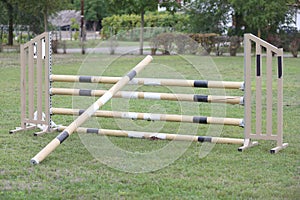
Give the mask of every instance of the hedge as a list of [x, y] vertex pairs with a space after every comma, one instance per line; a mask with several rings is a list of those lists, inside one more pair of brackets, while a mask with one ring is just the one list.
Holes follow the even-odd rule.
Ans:
[[[103, 38], [107, 38], [113, 35], [119, 35], [119, 37], [122, 37], [122, 32], [127, 32], [135, 29], [140, 28], [140, 16], [132, 14], [130, 15], [126, 14], [124, 15], [115, 15], [107, 17], [102, 20], [102, 24], [103, 28], [102, 27], [101, 33]], [[145, 22], [144, 27], [165, 27], [173, 31], [182, 32], [186, 32], [188, 29], [188, 17], [189, 16], [177, 13], [173, 14], [170, 14], [166, 12], [160, 13], [154, 12], [156, 13], [146, 13], [144, 18]], [[132, 40], [138, 39], [138, 33], [135, 34], [129, 34]]]

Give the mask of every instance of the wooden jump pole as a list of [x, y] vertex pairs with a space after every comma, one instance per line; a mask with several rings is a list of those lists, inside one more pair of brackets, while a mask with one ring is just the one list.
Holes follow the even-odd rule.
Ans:
[[[233, 96], [221, 96], [205, 95], [183, 94], [162, 93], [146, 92], [121, 91], [118, 91], [113, 97], [117, 98], [138, 99], [162, 100], [181, 101], [203, 102], [210, 103], [219, 103], [238, 104], [243, 105], [244, 101], [243, 102], [243, 97]], [[50, 94], [53, 95], [59, 95], [94, 96], [99, 97], [101, 96], [107, 91], [105, 90], [94, 90], [82, 89], [62, 88], [51, 88], [50, 90]]]
[[[166, 79], [146, 78], [135, 78], [128, 83], [129, 84], [136, 85], [159, 86], [170, 86], [191, 87], [210, 88], [233, 89], [239, 89], [243, 90], [244, 86], [244, 82], [224, 81], [219, 81], [197, 80], [192, 80], [170, 79]], [[86, 76], [66, 75], [51, 75], [50, 77], [50, 81], [57, 82], [68, 82], [97, 83], [114, 84], [122, 78], [120, 77], [116, 77], [94, 76]]]
[[[106, 136], [125, 137], [136, 138], [152, 139], [153, 140], [157, 139], [166, 140], [183, 141], [202, 142], [200, 143], [206, 142], [218, 144], [237, 144], [241, 145], [244, 143], [244, 139], [232, 138], [228, 138], [218, 137], [189, 135], [175, 134], [162, 133], [146, 132], [131, 131], [119, 130], [104, 129], [90, 128], [78, 127], [75, 131], [79, 133], [92, 133], [101, 135]], [[64, 126], [59, 126], [57, 131], [63, 131], [66, 127]]]
[[31, 159], [31, 163], [34, 164], [38, 164], [42, 161], [53, 151], [66, 139], [82, 124], [89, 118], [101, 107], [108, 101], [112, 98], [113, 95], [123, 87], [139, 73], [147, 65], [151, 62], [153, 58], [149, 55], [145, 58], [138, 64], [126, 75], [122, 78], [114, 85], [101, 97], [95, 102], [83, 113], [77, 118], [67, 127], [43, 149]]
[[[183, 115], [169, 114], [160, 114], [146, 113], [128, 112], [108, 111], [104, 110], [101, 110], [94, 112], [93, 117], [97, 117], [118, 118], [128, 119], [141, 120], [156, 121], [179, 122], [189, 123], [210, 124], [214, 124], [225, 125], [238, 126], [243, 127], [244, 125], [243, 119], [235, 118], [220, 118], [216, 117], [196, 116]], [[50, 112], [51, 114], [70, 115], [83, 115], [81, 114], [85, 112], [85, 110], [76, 109], [58, 108], [51, 108]]]

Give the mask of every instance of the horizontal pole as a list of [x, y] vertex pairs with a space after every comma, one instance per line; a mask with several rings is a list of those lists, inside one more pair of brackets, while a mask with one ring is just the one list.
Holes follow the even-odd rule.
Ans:
[[[75, 132], [82, 133], [91, 133], [108, 136], [122, 137], [139, 138], [157, 140], [155, 139], [168, 140], [179, 141], [183, 141], [202, 142], [200, 143], [206, 142], [220, 144], [236, 144], [243, 145], [245, 139], [217, 137], [189, 135], [163, 133], [147, 132], [130, 131], [120, 130], [102, 129], [90, 128], [78, 127]], [[59, 126], [57, 131], [63, 131], [66, 127], [64, 126]]]
[[151, 56], [147, 56], [139, 63], [129, 72], [123, 77], [106, 92], [103, 96], [99, 98], [86, 110], [78, 117], [55, 138], [37, 154], [31, 159], [31, 163], [34, 164], [38, 164], [42, 161], [62, 143], [82, 124], [87, 120], [100, 108], [107, 102], [111, 99], [113, 95], [119, 91], [121, 89], [152, 61], [153, 58]]
[[[205, 95], [183, 94], [162, 93], [146, 92], [121, 91], [118, 91], [113, 97], [117, 98], [138, 99], [162, 100], [181, 101], [201, 102], [214, 103], [219, 103], [238, 104], [243, 105], [243, 97], [231, 96], [219, 96]], [[94, 90], [82, 89], [62, 88], [51, 88], [50, 90], [50, 94], [53, 95], [63, 95], [86, 96], [94, 96], [98, 97], [103, 95], [107, 90]]]
[[[244, 82], [224, 81], [217, 81], [199, 80], [195, 80], [173, 79], [166, 79], [146, 78], [133, 78], [128, 84], [136, 85], [159, 86], [170, 86], [191, 87], [210, 88], [233, 89], [239, 89], [243, 90], [244, 86]], [[94, 76], [88, 76], [66, 75], [51, 75], [50, 80], [54, 82], [78, 82], [95, 83], [114, 84], [122, 78], [120, 77], [116, 77]]]
[[[235, 118], [219, 118], [215, 117], [197, 116], [182, 115], [168, 114], [158, 114], [148, 113], [126, 112], [110, 111], [102, 110], [98, 110], [91, 116], [97, 117], [118, 118], [138, 120], [158, 121], [177, 122], [193, 123], [206, 124], [214, 124], [225, 125], [238, 126], [243, 127], [243, 119]], [[65, 115], [73, 115], [77, 116], [80, 115], [86, 111], [84, 110], [79, 109], [57, 108], [51, 108], [50, 113], [54, 115], [56, 114]]]

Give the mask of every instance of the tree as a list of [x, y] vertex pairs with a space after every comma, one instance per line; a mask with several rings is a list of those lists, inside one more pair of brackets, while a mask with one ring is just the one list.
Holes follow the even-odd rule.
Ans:
[[90, 0], [86, 2], [85, 11], [85, 18], [88, 22], [89, 21], [93, 22], [93, 27], [94, 31], [96, 30], [98, 22], [99, 22], [104, 18], [109, 15], [106, 7], [106, 0]]
[[4, 5], [3, 1], [0, 1], [0, 14], [1, 12], [0, 19], [1, 28], [0, 26], [1, 30], [0, 31], [0, 50], [1, 52], [1, 47], [3, 40], [2, 42], [3, 37], [4, 27], [2, 25], [7, 23], [8, 19], [7, 18], [7, 11]]
[[144, 16], [146, 11], [154, 11], [156, 10], [158, 5], [158, 1], [156, 0], [149, 0], [145, 1], [137, 0], [111, 0], [109, 4], [109, 8], [113, 11], [111, 12], [115, 12], [119, 14], [139, 14], [141, 18], [140, 19], [141, 26], [140, 35], [140, 53], [142, 56], [143, 52], [143, 41], [144, 25], [145, 21], [144, 20]]
[[57, 1], [45, 0], [16, 0], [18, 3], [19, 9], [22, 10], [26, 10], [26, 13], [33, 16], [39, 16], [41, 13], [43, 16], [44, 31], [48, 31], [49, 26], [48, 23], [48, 17], [58, 11], [64, 8], [68, 8], [69, 4], [69, 0], [61, 0]]
[[193, 2], [192, 2], [187, 11], [187, 12], [190, 16], [191, 32], [200, 33], [223, 33], [225, 29], [225, 25], [227, 24], [229, 18], [229, 14], [230, 6], [227, 1], [221, 0], [197, 0]]
[[[242, 25], [246, 25], [242, 28], [250, 32], [254, 32], [253, 31], [257, 32], [258, 37], [262, 37], [261, 36], [262, 31], [267, 32], [276, 29], [280, 24], [284, 24], [289, 10], [288, 5], [289, 1], [285, 0], [275, 0], [277, 1], [269, 0], [246, 0], [248, 1], [240, 0], [228, 0], [232, 7], [234, 11], [234, 15], [236, 16], [236, 20], [241, 20], [243, 21]], [[235, 27], [238, 29], [241, 27]]]
[[17, 3], [13, 0], [1, 0], [6, 9], [6, 13], [8, 16], [8, 26], [9, 24], [8, 31], [8, 45], [13, 45], [13, 27], [15, 19], [15, 16], [14, 18], [17, 9], [16, 4]]
[[[86, 0], [84, 3], [84, 17], [86, 22], [88, 22], [92, 23], [93, 30], [95, 31], [98, 25], [101, 21], [104, 18], [112, 14], [112, 13], [109, 12], [107, 6], [109, 3], [109, 1], [103, 0]], [[80, 0], [75, 0], [74, 2], [74, 6], [76, 10], [80, 10]]]
[[289, 5], [298, 5], [299, 1], [297, 0], [246, 0], [248, 1], [240, 0], [194, 0], [186, 11], [190, 14], [190, 23], [192, 28], [191, 31], [196, 32], [201, 32], [208, 33], [206, 32], [223, 33], [226, 29], [225, 25], [232, 19], [233, 26], [228, 31], [228, 35], [242, 35], [246, 32], [256, 33], [260, 37], [262, 33], [266, 34], [269, 32], [275, 32], [278, 27], [283, 24], [289, 24], [292, 20]]
[[166, 10], [172, 10], [174, 13], [179, 7], [180, 9], [180, 4], [177, 3], [177, 1], [171, 0], [160, 0], [162, 1], [154, 0], [110, 0], [108, 4], [108, 8], [111, 13], [118, 14], [135, 14], [140, 15], [140, 22], [141, 26], [140, 35], [140, 53], [142, 56], [143, 52], [143, 37], [145, 21], [144, 16], [145, 18], [145, 12], [150, 11], [156, 11], [158, 8], [158, 3], [161, 2], [163, 6], [164, 6], [168, 9]]

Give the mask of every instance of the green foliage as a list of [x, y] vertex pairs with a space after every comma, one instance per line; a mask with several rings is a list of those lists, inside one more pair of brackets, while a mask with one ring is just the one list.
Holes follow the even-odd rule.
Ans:
[[231, 20], [233, 20], [233, 26], [227, 30], [229, 36], [235, 35], [242, 36], [244, 33], [249, 32], [260, 36], [265, 39], [269, 32], [270, 33], [275, 33], [280, 25], [285, 24], [290, 24], [293, 20], [295, 10], [288, 5], [298, 5], [300, 3], [293, 0], [280, 0], [276, 1], [270, 0], [250, 0], [246, 1], [242, 0], [229, 0], [225, 1], [221, 0], [195, 0], [186, 10], [190, 17], [190, 25], [191, 23], [190, 31], [196, 33], [224, 33], [226, 30], [226, 24]]
[[[155, 12], [153, 13], [146, 13], [145, 18], [145, 27], [168, 27], [173, 30], [180, 31], [178, 32], [183, 32], [187, 30], [187, 26], [188, 18], [186, 15], [180, 14], [176, 14], [172, 15], [167, 12], [163, 13], [159, 13]], [[135, 28], [139, 28], [140, 26], [140, 17], [137, 15], [133, 14], [129, 15], [130, 14], [126, 14], [124, 15], [114, 15], [110, 17], [107, 17], [102, 20], [102, 27], [103, 25], [102, 34], [105, 38], [106, 37], [117, 34], [121, 31], [128, 31]]]
[[187, 11], [190, 16], [190, 20], [189, 22], [191, 26], [190, 31], [196, 33], [223, 33], [225, 30], [225, 26], [228, 21], [229, 17], [230, 5], [226, 2], [228, 1], [218, 0], [197, 0], [192, 3], [192, 4], [191, 8]]
[[78, 40], [79, 36], [79, 31], [76, 31], [73, 35], [74, 40]]
[[[107, 16], [111, 15], [111, 13], [109, 12], [107, 7], [109, 3], [109, 1], [103, 0], [87, 0], [89, 1], [84, 1], [84, 16], [85, 20], [90, 21], [98, 21], [102, 19]], [[79, 10], [81, 10], [81, 0], [75, 0], [74, 3], [74, 9]]]
[[[124, 11], [124, 14], [139, 14], [140, 16], [140, 28], [141, 28], [139, 40], [140, 40], [140, 53], [142, 56], [143, 52], [143, 47], [144, 37], [143, 33], [144, 33], [145, 22], [144, 15], [145, 17], [145, 12], [150, 11], [155, 11], [157, 8], [157, 1], [155, 0], [139, 1], [141, 0], [111, 0], [110, 3], [110, 8], [112, 8], [115, 12], [113, 13], [119, 13], [120, 15], [120, 11]], [[114, 32], [114, 30], [111, 30], [111, 32]], [[119, 11], [117, 10], [120, 9]]]
[[75, 18], [71, 18], [71, 29], [74, 30], [72, 29], [79, 30], [80, 27], [79, 24], [78, 24], [76, 19]]
[[[245, 23], [244, 31], [249, 32], [256, 34], [256, 33], [261, 32], [276, 31], [279, 25], [285, 23], [286, 16], [288, 13], [289, 8], [286, 0], [275, 0], [277, 1], [269, 0], [250, 0], [246, 1], [240, 0], [228, 0], [234, 10], [235, 14], [242, 16], [242, 19]], [[239, 29], [242, 27], [237, 27], [235, 28]]]
[[90, 1], [85, 1], [85, 19], [87, 20], [94, 21], [98, 21], [102, 19], [108, 15], [107, 8], [107, 4], [105, 0], [88, 0]]
[[[45, 27], [43, 29], [39, 29], [36, 33], [39, 33], [43, 31], [47, 31], [49, 27], [48, 22], [48, 17], [52, 14], [62, 9], [70, 7], [69, 6], [69, 0], [52, 1], [46, 0], [41, 0], [37, 1], [33, 0], [30, 1], [26, 0], [18, 0], [18, 8], [21, 12], [21, 14], [16, 16], [19, 17], [23, 24], [36, 26], [37, 25]], [[32, 20], [28, 20], [28, 19], [33, 16]], [[27, 23], [29, 22], [30, 24]]]
[[7, 24], [8, 20], [8, 16], [6, 6], [4, 2], [2, 1], [0, 1], [0, 13], [1, 11], [0, 20], [0, 24]]
[[111, 13], [118, 14], [139, 14], [144, 13], [147, 11], [155, 11], [157, 8], [157, 4], [158, 4], [157, 0], [149, 0], [145, 1], [137, 0], [110, 0], [108, 4], [108, 6], [111, 11]]

